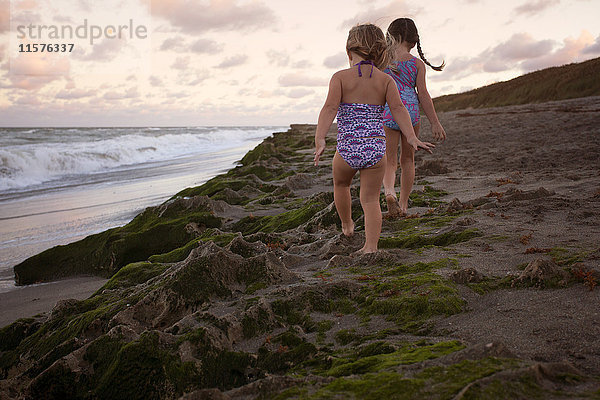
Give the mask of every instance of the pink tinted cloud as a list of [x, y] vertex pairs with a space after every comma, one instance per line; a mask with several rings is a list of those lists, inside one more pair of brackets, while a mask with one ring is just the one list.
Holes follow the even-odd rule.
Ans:
[[76, 51], [72, 54], [74, 58], [83, 61], [105, 62], [110, 61], [116, 58], [124, 47], [127, 42], [123, 39], [105, 39], [100, 42], [92, 45], [91, 51], [87, 53], [83, 51]]
[[165, 18], [173, 25], [185, 32], [192, 33], [204, 32], [214, 30], [249, 30], [267, 28], [275, 23], [275, 16], [272, 10], [259, 1], [253, 1], [240, 4], [234, 0], [208, 0], [209, 3], [189, 0], [151, 0], [151, 10], [153, 15]]
[[175, 36], [177, 37], [168, 38], [164, 40], [160, 47], [160, 51], [173, 51], [182, 53], [185, 52], [191, 52], [199, 54], [216, 54], [222, 52], [223, 45], [213, 40], [200, 38], [189, 44], [182, 36]]
[[140, 96], [137, 87], [132, 87], [123, 92], [118, 92], [113, 90], [111, 91], [106, 92], [103, 96], [104, 99], [109, 100], [118, 100], [136, 98]]
[[595, 42], [584, 48], [583, 53], [586, 54], [600, 54], [600, 36], [598, 36], [595, 41]]
[[539, 57], [524, 61], [522, 64], [522, 69], [526, 71], [531, 71], [554, 66], [558, 66], [580, 61], [581, 61], [585, 58], [586, 50], [593, 46], [595, 42], [593, 37], [588, 31], [583, 31], [577, 39], [569, 37], [563, 41], [563, 46], [554, 51]]
[[193, 42], [189, 48], [192, 52], [200, 54], [213, 54], [220, 53], [224, 46], [220, 44], [215, 41], [208, 39], [198, 39]]
[[230, 57], [227, 58], [217, 65], [217, 68], [230, 68], [238, 66], [245, 64], [249, 56], [241, 54], [239, 55], [234, 55]]
[[410, 12], [410, 8], [405, 0], [394, 0], [383, 6], [377, 7], [369, 6], [366, 10], [359, 13], [353, 17], [342, 22], [340, 26], [341, 29], [347, 29], [357, 24], [368, 23], [372, 23], [381, 26], [385, 25], [387, 27], [388, 24], [395, 19], [398, 18], [416, 13], [418, 9], [413, 9], [412, 13]]
[[287, 87], [297, 86], [310, 87], [318, 87], [327, 86], [327, 79], [316, 77], [308, 76], [301, 73], [289, 73], [283, 75], [279, 77], [279, 82], [280, 86]]
[[514, 9], [514, 13], [518, 15], [532, 16], [538, 14], [551, 7], [560, 3], [560, 0], [539, 0], [535, 1], [530, 1], [526, 2], [519, 6]]
[[474, 73], [479, 73], [483, 72], [492, 73], [514, 70], [525, 72], [581, 61], [591, 54], [600, 54], [600, 37], [595, 40], [589, 32], [583, 31], [578, 38], [565, 38], [562, 44], [549, 40], [535, 40], [529, 35], [524, 33], [516, 34], [506, 41], [473, 57], [464, 57], [453, 60], [449, 60], [443, 74], [430, 74], [428, 78], [436, 80], [459, 79]]
[[10, 27], [10, 4], [8, 0], [0, 0], [0, 33], [4, 32], [9, 31]]
[[42, 53], [21, 53], [15, 58], [11, 60], [10, 69], [8, 76], [11, 83], [10, 87], [28, 90], [38, 90], [50, 82], [61, 79], [64, 77], [68, 78], [70, 73], [70, 62], [68, 58], [54, 54]]
[[348, 65], [348, 57], [346, 53], [345, 52], [341, 52], [339, 53], [325, 58], [323, 65], [329, 68], [340, 68]]
[[93, 96], [96, 92], [92, 90], [77, 89], [69, 90], [64, 89], [57, 93], [55, 97], [61, 99], [65, 99], [69, 100], [74, 99], [79, 99]]

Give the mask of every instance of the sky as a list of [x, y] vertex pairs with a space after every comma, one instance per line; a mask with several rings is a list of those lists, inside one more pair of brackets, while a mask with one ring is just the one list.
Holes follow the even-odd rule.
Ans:
[[[409, 17], [416, 22], [425, 56], [433, 64], [447, 63], [443, 71], [427, 70], [427, 86], [432, 97], [461, 92], [548, 67], [600, 57], [600, 0], [375, 0], [193, 0], [0, 0], [0, 126], [209, 126], [288, 125], [294, 123], [315, 123], [326, 96], [329, 79], [333, 73], [348, 66], [345, 48], [348, 30], [358, 23], [373, 23], [385, 30], [394, 18]], [[33, 44], [54, 46], [59, 52], [26, 52]]]

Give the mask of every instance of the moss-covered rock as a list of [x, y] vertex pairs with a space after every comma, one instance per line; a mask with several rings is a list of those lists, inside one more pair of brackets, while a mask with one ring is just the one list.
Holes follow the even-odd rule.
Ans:
[[172, 210], [168, 207], [153, 207], [147, 209], [125, 226], [89, 236], [79, 241], [63, 246], [57, 246], [27, 259], [14, 267], [16, 284], [22, 285], [53, 280], [70, 276], [87, 274], [110, 277], [122, 267], [130, 263], [148, 260], [151, 255], [166, 253], [184, 245], [194, 238], [194, 233], [185, 228], [190, 222], [201, 227], [221, 227], [221, 219], [213, 215], [206, 209], [196, 210]]

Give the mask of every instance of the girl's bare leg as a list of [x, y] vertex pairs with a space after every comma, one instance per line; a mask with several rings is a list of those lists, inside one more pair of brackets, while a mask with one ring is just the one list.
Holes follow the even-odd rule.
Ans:
[[396, 171], [398, 167], [398, 147], [401, 135], [400, 131], [384, 127], [386, 138], [386, 156], [387, 160], [385, 169], [385, 173], [383, 182], [385, 195], [391, 194], [396, 196], [395, 185]]
[[[414, 149], [408, 143], [404, 135], [402, 135], [401, 142], [401, 152], [400, 156], [401, 174], [401, 184], [399, 202], [402, 213], [406, 213], [408, 208], [408, 201], [414, 182], [415, 175], [414, 154]], [[420, 122], [414, 126], [414, 130], [417, 137], [419, 136]]]
[[360, 189], [360, 201], [364, 212], [365, 230], [366, 239], [363, 248], [358, 252], [365, 253], [377, 252], [377, 247], [381, 232], [382, 218], [379, 200], [381, 186], [384, 176], [386, 168], [386, 154], [375, 166], [361, 170], [360, 177], [361, 182]]
[[342, 231], [345, 236], [351, 236], [354, 231], [354, 223], [351, 216], [352, 212], [351, 207], [351, 201], [350, 188], [353, 178], [357, 171], [349, 166], [336, 151], [332, 162], [333, 170], [334, 196], [334, 201], [342, 226]]
[[384, 129], [386, 136], [386, 155], [387, 161], [385, 165], [385, 174], [383, 179], [384, 191], [388, 208], [389, 216], [398, 216], [402, 214], [401, 210], [398, 203], [395, 187], [396, 173], [398, 166], [398, 147], [401, 136], [402, 136], [400, 131], [384, 127]]

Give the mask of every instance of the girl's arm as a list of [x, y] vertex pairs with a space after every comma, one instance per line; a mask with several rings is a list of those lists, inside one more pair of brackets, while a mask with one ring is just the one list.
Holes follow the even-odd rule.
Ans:
[[433, 102], [427, 90], [425, 77], [426, 69], [424, 63], [420, 60], [417, 59], [417, 80], [416, 82], [418, 98], [421, 105], [425, 113], [431, 124], [432, 134], [436, 140], [445, 140], [446, 134], [437, 116]]
[[415, 150], [421, 148], [431, 153], [435, 145], [427, 142], [422, 142], [416, 137], [409, 114], [401, 100], [397, 87], [393, 79], [387, 75], [388, 81], [386, 88], [386, 101], [392, 114], [393, 119], [397, 123], [408, 142]]
[[338, 108], [341, 101], [342, 93], [341, 81], [337, 73], [333, 75], [330, 81], [328, 94], [324, 105], [319, 115], [317, 128], [315, 134], [315, 153], [314, 162], [315, 166], [318, 165], [319, 160], [325, 149], [326, 145], [325, 138], [337, 114]]

